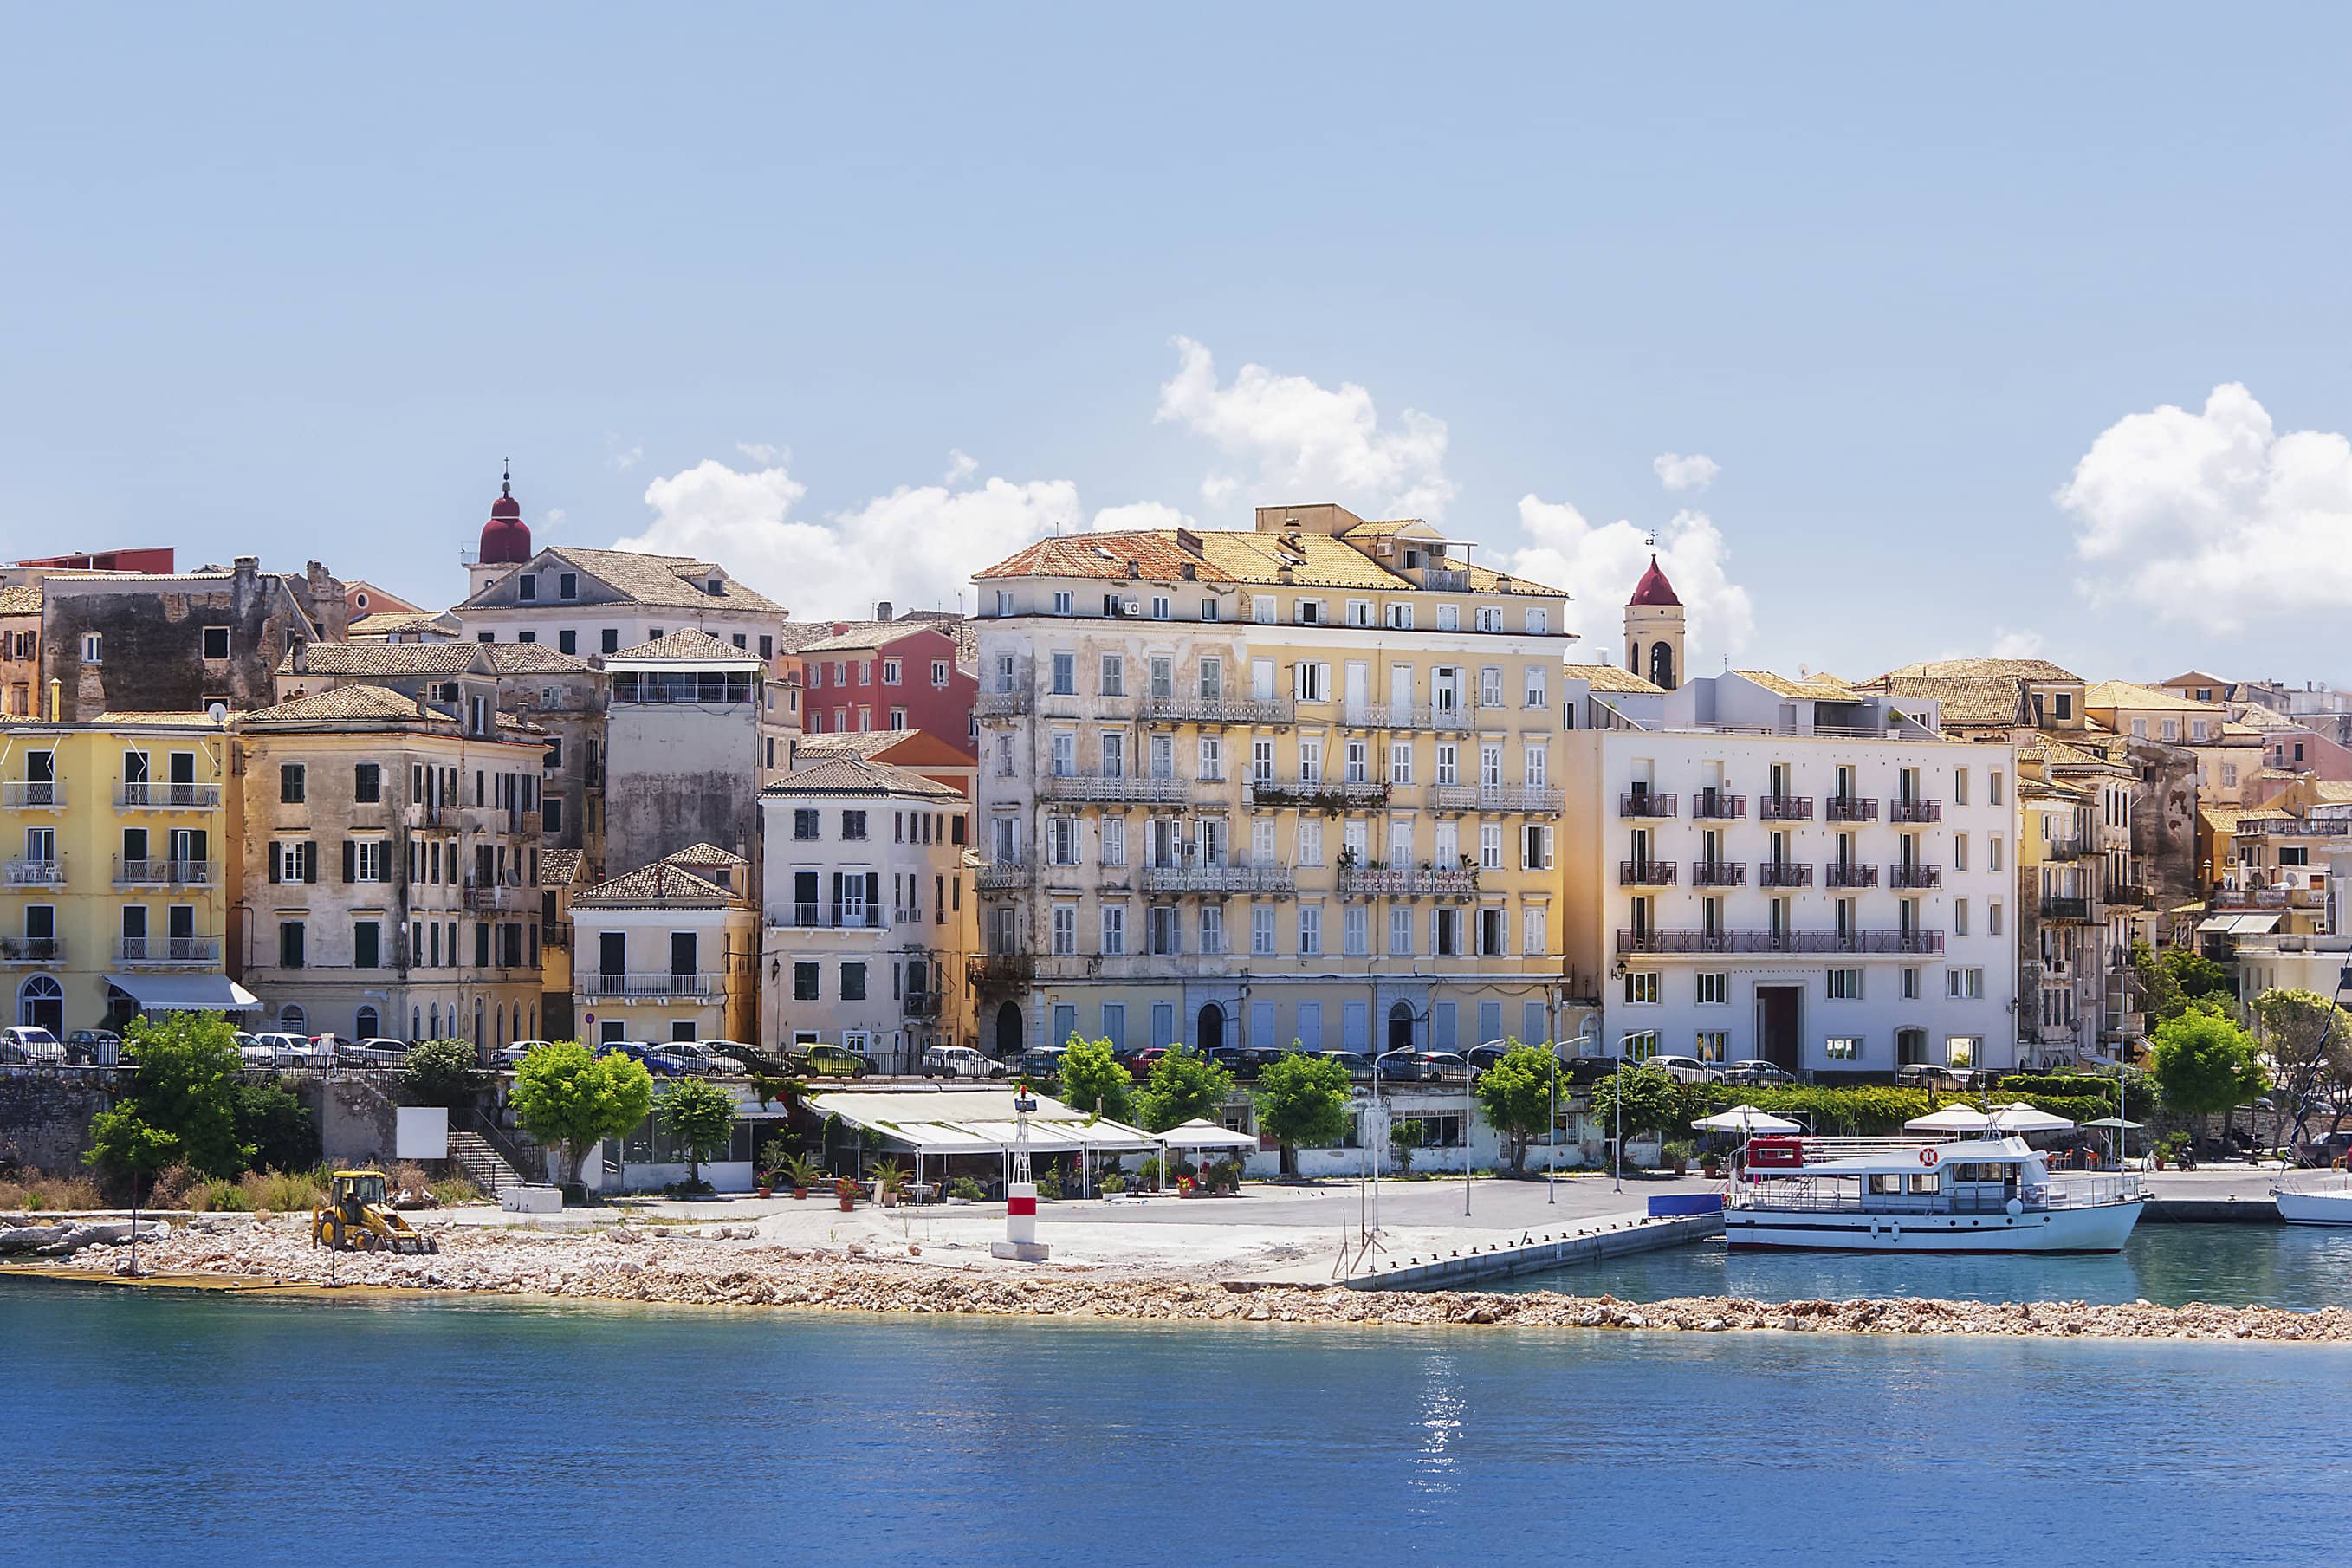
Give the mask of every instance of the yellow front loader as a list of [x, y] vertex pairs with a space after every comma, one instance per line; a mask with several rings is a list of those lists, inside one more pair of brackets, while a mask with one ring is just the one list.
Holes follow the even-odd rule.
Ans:
[[338, 1171], [331, 1173], [328, 1203], [313, 1208], [313, 1247], [325, 1246], [339, 1250], [376, 1250], [415, 1253], [438, 1253], [437, 1240], [418, 1232], [388, 1203], [387, 1176], [378, 1170]]

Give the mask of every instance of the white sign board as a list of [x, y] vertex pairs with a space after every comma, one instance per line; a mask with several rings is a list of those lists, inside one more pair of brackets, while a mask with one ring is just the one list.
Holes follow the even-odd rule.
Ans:
[[448, 1110], [441, 1107], [397, 1108], [395, 1157], [402, 1160], [441, 1160], [448, 1158]]

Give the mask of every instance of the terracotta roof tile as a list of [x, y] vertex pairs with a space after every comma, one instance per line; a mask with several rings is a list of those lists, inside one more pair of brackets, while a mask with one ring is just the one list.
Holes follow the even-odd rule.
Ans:
[[1888, 675], [1929, 678], [1956, 678], [1980, 677], [2047, 683], [2078, 682], [2082, 678], [2048, 661], [2034, 659], [2009, 659], [1984, 658], [1922, 661], [1888, 671]]
[[1604, 663], [1570, 664], [1564, 667], [1566, 679], [1585, 681], [1591, 690], [1633, 694], [1664, 694], [1664, 689], [1635, 673]]
[[2084, 700], [2085, 708], [2107, 708], [2124, 710], [2145, 710], [2209, 714], [2227, 711], [2223, 704], [2202, 702], [2154, 688], [2117, 679], [2096, 683], [2086, 689]]
[[578, 849], [551, 849], [541, 852], [541, 885], [544, 887], [567, 887], [577, 879], [584, 862], [584, 852]]
[[40, 615], [43, 608], [43, 594], [38, 584], [24, 584], [0, 588], [0, 616]]
[[704, 662], [715, 659], [740, 660], [755, 657], [699, 628], [689, 627], [668, 633], [659, 638], [620, 650], [607, 658], [611, 659], [673, 659], [689, 662]]
[[457, 720], [425, 708], [421, 703], [387, 687], [362, 683], [338, 687], [239, 715], [239, 726], [257, 723], [342, 721], [413, 721], [456, 729]]
[[1862, 700], [1860, 694], [1843, 686], [1812, 678], [1791, 679], [1770, 670], [1737, 669], [1732, 672], [1778, 695], [1794, 700], [1802, 700], [1854, 702]]
[[584, 660], [543, 643], [518, 643], [478, 645], [488, 657], [493, 667], [501, 674], [567, 674], [590, 672], [593, 667]]
[[711, 844], [703, 841], [664, 857], [662, 863], [689, 868], [701, 865], [740, 867], [749, 865], [745, 858]]
[[766, 795], [905, 795], [933, 799], [960, 799], [958, 792], [914, 772], [859, 756], [836, 754], [795, 768], [761, 792]]
[[664, 860], [576, 892], [572, 900], [572, 908], [593, 907], [652, 906], [677, 908], [724, 908], [738, 901], [736, 896], [707, 880]]
[[453, 674], [482, 668], [488, 646], [461, 642], [426, 643], [396, 643], [378, 640], [308, 642], [288, 650], [278, 668], [278, 675], [336, 677], [393, 677]]

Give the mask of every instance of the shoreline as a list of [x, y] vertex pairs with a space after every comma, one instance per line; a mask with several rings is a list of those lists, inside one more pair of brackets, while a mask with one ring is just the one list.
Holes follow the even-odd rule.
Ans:
[[1231, 1281], [1174, 1272], [1079, 1265], [1021, 1271], [879, 1255], [868, 1247], [782, 1247], [739, 1235], [651, 1237], [619, 1228], [573, 1236], [530, 1231], [442, 1231], [439, 1255], [343, 1254], [336, 1262], [337, 1285], [328, 1284], [328, 1258], [290, 1227], [246, 1226], [240, 1235], [188, 1231], [141, 1244], [142, 1277], [126, 1277], [127, 1247], [96, 1245], [69, 1258], [0, 1265], [0, 1277], [76, 1284], [352, 1301], [483, 1298], [556, 1303], [782, 1308], [825, 1311], [1166, 1323], [1255, 1323], [1545, 1328], [1660, 1332], [1811, 1332], [2352, 1345], [2352, 1310], [2335, 1306], [2306, 1312], [2264, 1306], [2097, 1304], [2080, 1301], [1985, 1302], [1900, 1297], [1770, 1302], [1738, 1297], [1685, 1297], [1645, 1302], [1541, 1292], [1349, 1289], [1336, 1283]]

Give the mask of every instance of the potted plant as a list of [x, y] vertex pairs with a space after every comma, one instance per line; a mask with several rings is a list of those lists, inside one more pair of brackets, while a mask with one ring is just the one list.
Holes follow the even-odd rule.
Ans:
[[1105, 1195], [1121, 1194], [1126, 1190], [1127, 1181], [1123, 1173], [1114, 1171], [1104, 1174], [1098, 1184], [1098, 1188]]
[[1695, 1145], [1688, 1141], [1678, 1140], [1665, 1142], [1661, 1151], [1661, 1157], [1671, 1165], [1676, 1175], [1686, 1175], [1689, 1160], [1695, 1152]]
[[2155, 1165], [2158, 1170], [2166, 1169], [2168, 1163], [2187, 1169], [2184, 1157], [2190, 1144], [2190, 1137], [2186, 1131], [2177, 1131], [2168, 1134], [2158, 1142], [2154, 1152]]
[[835, 1181], [835, 1192], [839, 1208], [844, 1212], [853, 1211], [859, 1190], [857, 1182], [845, 1175]]
[[1707, 1180], [1718, 1179], [1721, 1172], [1721, 1156], [1718, 1151], [1709, 1147], [1700, 1156], [1703, 1173]]
[[952, 1205], [960, 1205], [984, 1201], [985, 1194], [980, 1184], [971, 1177], [958, 1177], [948, 1184], [948, 1203]]
[[873, 1171], [879, 1200], [883, 1207], [898, 1207], [909, 1178], [908, 1170], [894, 1161], [887, 1160], [876, 1163]]
[[793, 1153], [785, 1156], [777, 1165], [776, 1169], [791, 1190], [793, 1197], [797, 1200], [804, 1200], [812, 1187], [823, 1182], [824, 1176], [822, 1169], [805, 1154]]

